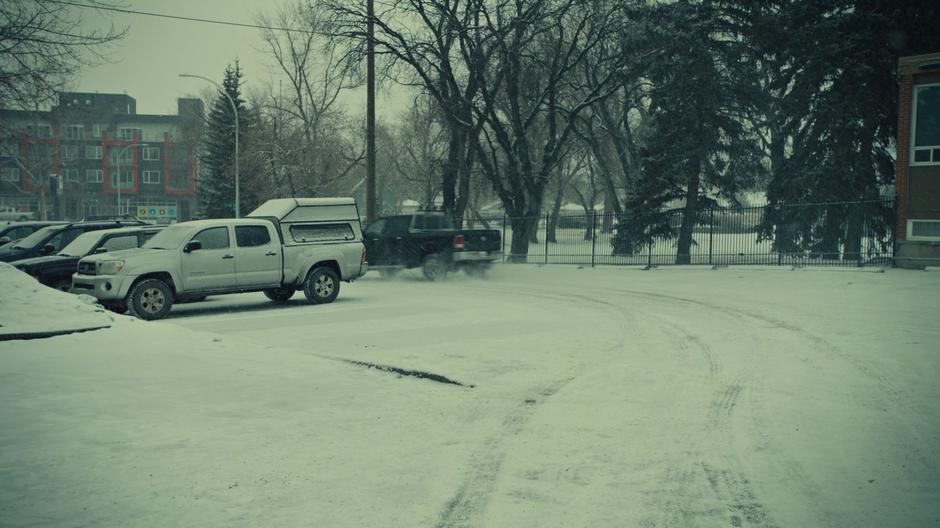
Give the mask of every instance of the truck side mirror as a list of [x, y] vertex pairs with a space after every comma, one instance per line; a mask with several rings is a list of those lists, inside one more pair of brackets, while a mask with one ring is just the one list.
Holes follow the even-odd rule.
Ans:
[[42, 256], [48, 255], [54, 252], [56, 247], [51, 244], [46, 244], [41, 248], [40, 253]]
[[201, 241], [197, 240], [192, 240], [185, 245], [184, 250], [183, 248], [184, 253], [189, 253], [193, 251], [199, 250], [203, 247]]
[[106, 247], [97, 247], [99, 248], [95, 249], [94, 254], [100, 254], [108, 252]]

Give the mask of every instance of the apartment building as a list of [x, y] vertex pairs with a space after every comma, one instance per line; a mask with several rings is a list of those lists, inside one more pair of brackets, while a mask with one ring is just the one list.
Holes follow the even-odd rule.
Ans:
[[48, 110], [28, 111], [0, 109], [0, 204], [33, 213], [34, 218], [63, 219], [74, 220], [96, 215], [128, 214], [156, 222], [173, 222], [189, 220], [194, 214], [196, 206], [197, 145], [203, 121], [203, 105], [201, 100], [180, 98], [176, 115], [149, 115], [136, 113], [136, 99], [124, 94], [60, 92], [57, 105]]

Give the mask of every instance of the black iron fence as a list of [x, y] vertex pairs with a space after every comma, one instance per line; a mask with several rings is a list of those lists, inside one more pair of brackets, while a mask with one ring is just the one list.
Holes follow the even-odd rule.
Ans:
[[[514, 234], [507, 216], [490, 216], [477, 219], [467, 227], [488, 227], [502, 232], [504, 258], [508, 261], [525, 261], [531, 263], [597, 265], [637, 265], [648, 266], [682, 264], [715, 265], [862, 266], [889, 265], [893, 256], [894, 236], [894, 201], [890, 200], [725, 208], [706, 208], [698, 211], [694, 220], [684, 225], [685, 209], [630, 215], [620, 218], [605, 212], [561, 212], [557, 215], [546, 214], [532, 221], [533, 229], [528, 235]], [[515, 236], [528, 236], [527, 252], [512, 250]]]

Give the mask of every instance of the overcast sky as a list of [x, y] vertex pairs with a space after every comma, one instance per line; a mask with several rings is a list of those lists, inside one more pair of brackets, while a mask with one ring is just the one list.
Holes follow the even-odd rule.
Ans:
[[[259, 30], [255, 29], [110, 12], [105, 20], [98, 11], [76, 8], [83, 16], [83, 24], [87, 27], [98, 27], [112, 21], [115, 26], [128, 28], [127, 36], [109, 49], [110, 63], [84, 69], [73, 86], [78, 91], [110, 93], [126, 93], [136, 99], [138, 113], [159, 114], [176, 114], [176, 97], [198, 95], [208, 84], [203, 81], [177, 77], [181, 72], [201, 75], [220, 82], [226, 65], [238, 58], [249, 89], [262, 86], [272, 78], [270, 64]], [[123, 5], [126, 9], [253, 24], [257, 14], [277, 5], [271, 0], [126, 0]], [[380, 119], [392, 117], [400, 112], [407, 99], [396, 90], [397, 97], [380, 97], [377, 108]], [[345, 97], [356, 113], [365, 108], [364, 89]]]

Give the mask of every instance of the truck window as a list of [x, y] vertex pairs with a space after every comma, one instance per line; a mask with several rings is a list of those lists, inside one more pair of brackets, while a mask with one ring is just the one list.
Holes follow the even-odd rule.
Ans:
[[254, 247], [268, 245], [271, 241], [268, 229], [264, 226], [235, 226], [236, 242], [238, 247]]
[[434, 215], [418, 215], [414, 217], [414, 222], [412, 228], [416, 230], [442, 230], [453, 229], [453, 225], [450, 216], [436, 214]]
[[412, 217], [408, 216], [398, 216], [396, 217], [391, 217], [387, 218], [387, 224], [384, 233], [387, 235], [401, 235], [407, 233], [411, 223]]
[[212, 227], [204, 230], [196, 234], [191, 240], [197, 240], [201, 242], [203, 250], [226, 249], [229, 247], [229, 235], [227, 227]]
[[344, 241], [355, 239], [355, 234], [349, 224], [342, 223], [340, 224], [307, 224], [291, 225], [290, 230], [292, 238], [297, 242], [311, 242]]
[[367, 236], [377, 237], [381, 235], [386, 223], [386, 219], [380, 219], [368, 225], [365, 232]]

